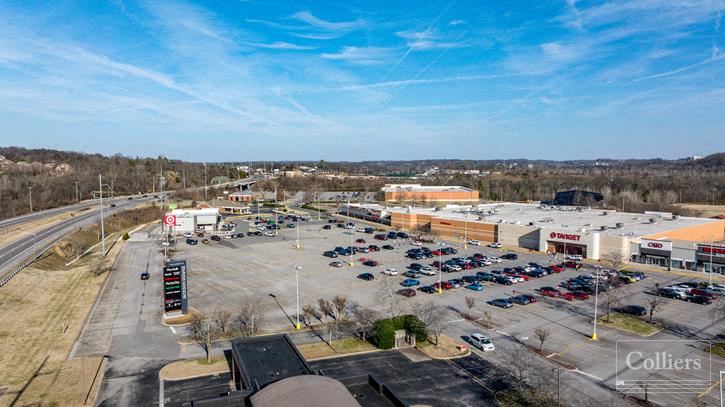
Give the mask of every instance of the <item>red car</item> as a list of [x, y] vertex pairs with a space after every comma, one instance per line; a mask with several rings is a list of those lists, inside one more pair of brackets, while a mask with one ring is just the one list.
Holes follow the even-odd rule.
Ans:
[[378, 246], [374, 245], [370, 245], [369, 247], [368, 245], [368, 249], [371, 251], [380, 251], [380, 248]]
[[361, 244], [367, 243], [366, 242], [365, 240], [361, 238], [362, 239], [358, 239], [354, 242]]
[[574, 261], [566, 261], [568, 262], [564, 262], [562, 265], [567, 268], [579, 269], [583, 266], [581, 264]]
[[431, 265], [436, 268], [440, 268], [442, 264], [438, 261], [434, 261]]
[[588, 293], [576, 291], [570, 293], [573, 297], [574, 299], [579, 300], [586, 300], [590, 298], [590, 296]]
[[433, 255], [438, 256], [444, 255], [444, 253], [443, 253], [439, 250], [434, 250], [430, 253]]
[[705, 290], [700, 288], [694, 288], [690, 290], [689, 294], [707, 297], [711, 299], [717, 299], [718, 295], [710, 291]]
[[552, 272], [560, 273], [565, 270], [563, 269], [565, 268], [560, 265], [553, 264], [555, 265], [550, 265], [549, 268]]
[[437, 289], [439, 288], [439, 283], [442, 287], [443, 290], [448, 290], [453, 289], [453, 285], [450, 283], [446, 281], [445, 281], [441, 283], [436, 282], [433, 286]]
[[387, 236], [384, 234], [378, 234], [374, 236], [375, 239], [380, 240], [388, 240]]
[[542, 287], [540, 290], [541, 295], [543, 295], [549, 297], [557, 297], [561, 296], [561, 291], [556, 289], [552, 287]]

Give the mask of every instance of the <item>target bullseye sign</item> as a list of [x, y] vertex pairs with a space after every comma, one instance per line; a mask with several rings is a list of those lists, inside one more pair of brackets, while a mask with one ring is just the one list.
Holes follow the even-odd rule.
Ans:
[[176, 216], [174, 215], [165, 215], [163, 219], [164, 223], [164, 225], [169, 226], [176, 226]]

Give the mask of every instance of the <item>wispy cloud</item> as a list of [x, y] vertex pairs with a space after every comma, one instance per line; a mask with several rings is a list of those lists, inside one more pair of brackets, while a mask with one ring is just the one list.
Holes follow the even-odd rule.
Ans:
[[390, 55], [391, 49], [378, 47], [361, 47], [347, 46], [337, 53], [322, 53], [321, 57], [325, 59], [334, 60], [340, 60], [354, 64], [363, 65], [371, 65], [383, 63]]
[[461, 19], [454, 19], [449, 22], [449, 25], [454, 26], [456, 26], [466, 24], [466, 21]]
[[425, 31], [418, 32], [412, 31], [401, 31], [396, 33], [397, 36], [407, 40], [407, 46], [415, 50], [443, 49], [448, 48], [454, 48], [466, 46], [466, 42], [446, 40], [429, 29]]
[[285, 50], [310, 50], [316, 48], [309, 46], [303, 46], [301, 45], [277, 41], [279, 42], [267, 43], [252, 43], [252, 45], [256, 47], [268, 49]]
[[341, 22], [333, 22], [324, 20], [317, 17], [306, 11], [300, 11], [290, 16], [290, 18], [304, 22], [314, 27], [332, 31], [350, 31], [365, 27], [366, 24], [364, 20], [358, 19], [353, 21]]

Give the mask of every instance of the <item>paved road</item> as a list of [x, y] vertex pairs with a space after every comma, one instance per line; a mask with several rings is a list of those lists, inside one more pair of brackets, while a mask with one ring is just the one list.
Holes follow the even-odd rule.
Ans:
[[[62, 221], [38, 232], [35, 235], [25, 234], [21, 238], [6, 245], [0, 249], [0, 273], [4, 273], [21, 260], [30, 256], [36, 250], [44, 249], [62, 235], [73, 229], [87, 225], [95, 222], [99, 216], [99, 210], [96, 208], [83, 213], [79, 215]], [[104, 216], [108, 216], [125, 209], [153, 200], [152, 196], [147, 198], [140, 198], [130, 201], [126, 199], [113, 201], [117, 204], [115, 208], [108, 207], [104, 208]], [[38, 219], [27, 214], [19, 220], [16, 217], [7, 221], [26, 222]], [[40, 217], [41, 213], [36, 214], [42, 219], [44, 216], [48, 216], [45, 210]], [[64, 207], [57, 210], [61, 212], [71, 210]]]

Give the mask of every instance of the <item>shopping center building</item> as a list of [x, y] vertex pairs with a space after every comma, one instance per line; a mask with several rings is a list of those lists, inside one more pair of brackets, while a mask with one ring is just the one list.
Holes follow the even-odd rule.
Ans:
[[[579, 254], [586, 258], [595, 260], [606, 259], [615, 256], [631, 261], [674, 268], [709, 271], [711, 263], [715, 272], [725, 272], [725, 220], [679, 216], [661, 212], [627, 213], [608, 210], [515, 203], [499, 203], [468, 206], [449, 205], [443, 208], [390, 207], [386, 208], [379, 205], [351, 205], [351, 213], [362, 213], [374, 209], [377, 217], [397, 229], [432, 234], [442, 238], [455, 240], [472, 239], [488, 242], [500, 242], [504, 245], [551, 253]], [[342, 206], [339, 212], [344, 214], [347, 206]]]
[[474, 204], [479, 202], [479, 191], [461, 186], [423, 186], [419, 184], [386, 184], [382, 189], [385, 198], [385, 202], [394, 203], [404, 203], [423, 204], [427, 203], [431, 204], [440, 203], [461, 203]]

